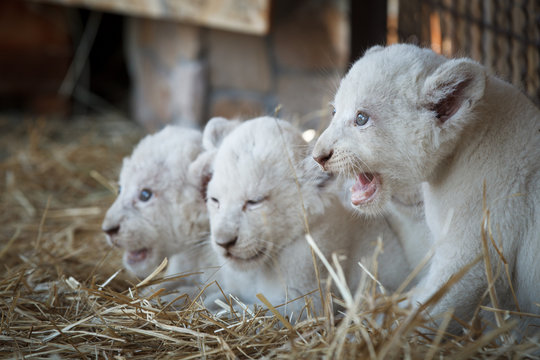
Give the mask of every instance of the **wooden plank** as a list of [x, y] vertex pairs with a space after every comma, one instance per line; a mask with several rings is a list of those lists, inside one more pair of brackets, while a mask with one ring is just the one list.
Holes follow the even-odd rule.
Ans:
[[101, 11], [119, 13], [127, 15], [176, 20], [220, 29], [260, 35], [268, 33], [269, 27], [270, 0], [33, 0], [35, 1], [60, 4], [68, 6], [78, 6]]

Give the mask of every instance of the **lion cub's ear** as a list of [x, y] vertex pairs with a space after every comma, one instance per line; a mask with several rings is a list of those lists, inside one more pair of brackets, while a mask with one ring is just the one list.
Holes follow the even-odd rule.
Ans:
[[324, 213], [326, 201], [334, 191], [333, 183], [335, 182], [335, 177], [329, 173], [321, 171], [318, 165], [311, 156], [307, 156], [297, 164], [297, 174], [303, 196], [304, 205], [307, 212], [312, 215]]
[[483, 67], [479, 64], [469, 59], [456, 59], [447, 61], [437, 68], [434, 73], [425, 80], [422, 91], [423, 105], [428, 109], [434, 111], [438, 120], [440, 125], [444, 124], [463, 108], [472, 106], [477, 101], [484, 96], [487, 75]]
[[335, 178], [333, 174], [327, 172], [321, 171], [320, 167], [315, 162], [311, 156], [309, 156], [302, 160], [300, 164], [300, 178], [303, 183], [308, 183], [318, 189], [324, 189], [333, 182]]
[[241, 123], [240, 121], [236, 120], [228, 120], [222, 117], [215, 117], [210, 119], [206, 125], [203, 132], [203, 147], [207, 150], [214, 150], [218, 148], [225, 137]]
[[212, 177], [212, 164], [217, 150], [210, 150], [201, 153], [190, 165], [188, 169], [188, 179], [194, 186], [198, 188], [202, 198], [206, 201], [207, 195], [207, 187]]

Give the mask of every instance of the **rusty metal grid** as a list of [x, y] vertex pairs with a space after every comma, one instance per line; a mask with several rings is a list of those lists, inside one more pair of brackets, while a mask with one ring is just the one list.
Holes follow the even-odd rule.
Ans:
[[[430, 46], [448, 56], [469, 56], [487, 67], [490, 72], [512, 83], [526, 93], [536, 104], [540, 106], [540, 0], [418, 0], [417, 7], [404, 6], [404, 11], [417, 11], [421, 14], [400, 14], [400, 19], [413, 18], [423, 24], [414, 29], [405, 29], [399, 33], [405, 37], [413, 35], [419, 43]], [[407, 1], [402, 0], [400, 6]]]

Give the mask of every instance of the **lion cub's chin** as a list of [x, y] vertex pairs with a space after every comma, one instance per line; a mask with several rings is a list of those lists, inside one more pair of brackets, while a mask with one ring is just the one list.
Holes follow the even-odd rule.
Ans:
[[229, 256], [225, 257], [229, 260], [229, 263], [234, 269], [242, 271], [246, 271], [252, 269], [258, 269], [261, 265], [262, 261], [259, 259], [263, 257], [261, 256], [260, 256], [255, 259], [252, 258], [246, 259], [241, 258], [233, 256]]
[[246, 271], [244, 270], [256, 269], [260, 267], [264, 262], [267, 257], [265, 256], [266, 250], [265, 248], [261, 249], [250, 249], [250, 251], [239, 251], [234, 249], [228, 250], [223, 249], [219, 248], [221, 249], [217, 249], [220, 257], [225, 261], [232, 267], [237, 270]]
[[391, 193], [387, 188], [387, 184], [383, 185], [383, 181], [381, 175], [377, 173], [359, 173], [354, 183], [350, 188], [350, 202], [353, 207], [360, 212], [366, 215], [379, 215], [385, 207], [387, 202], [390, 198], [389, 194]]

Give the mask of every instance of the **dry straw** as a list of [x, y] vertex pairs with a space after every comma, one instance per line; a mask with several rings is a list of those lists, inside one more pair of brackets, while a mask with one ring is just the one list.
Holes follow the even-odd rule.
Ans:
[[[516, 323], [492, 303], [482, 309], [497, 314], [497, 322], [487, 331], [478, 319], [465, 327], [465, 336], [456, 337], [444, 331], [452, 318], [452, 313], [442, 314], [437, 328], [418, 310], [405, 306], [406, 293], [382, 294], [372, 276], [367, 271], [357, 291], [352, 293], [343, 278], [336, 258], [322, 260], [331, 269], [332, 279], [337, 282], [340, 293], [331, 298], [321, 290], [326, 303], [342, 304], [342, 310], [336, 317], [330, 312], [320, 316], [311, 315], [296, 324], [281, 316], [276, 309], [280, 304], [270, 304], [262, 293], [260, 307], [248, 308], [234, 297], [222, 298], [223, 311], [218, 316], [206, 310], [199, 299], [180, 298], [186, 305], [177, 309], [159, 301], [159, 293], [142, 298], [140, 289], [144, 284], [122, 272], [119, 252], [108, 248], [99, 230], [103, 214], [114, 198], [115, 182], [122, 157], [129, 153], [142, 134], [134, 125], [112, 118], [75, 119], [67, 122], [50, 119], [27, 120], [4, 117], [0, 119], [1, 135], [0, 162], [1, 210], [0, 264], [0, 358], [77, 358], [133, 359], [142, 358], [272, 358], [447, 359], [524, 358], [539, 346], [531, 339], [518, 344], [510, 334]], [[483, 257], [490, 283], [502, 271], [496, 271], [501, 259], [491, 259], [491, 265]], [[495, 245], [486, 210], [483, 233], [483, 246]], [[447, 286], [433, 296], [431, 302], [436, 302], [465, 271], [450, 280]], [[153, 274], [148, 283], [155, 281], [160, 274]], [[486, 297], [496, 299], [491, 288]]]

